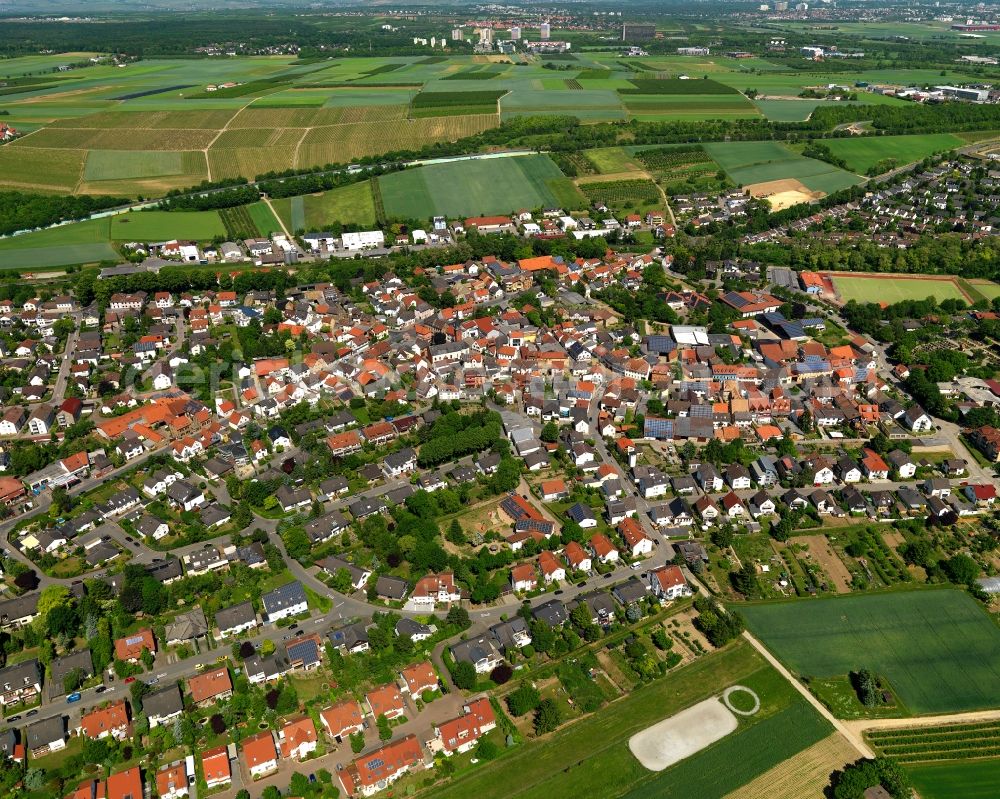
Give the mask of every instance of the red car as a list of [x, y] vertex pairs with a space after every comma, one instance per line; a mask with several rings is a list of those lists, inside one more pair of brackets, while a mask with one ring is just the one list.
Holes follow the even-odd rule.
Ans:
[[127, 677], [124, 681], [126, 685], [127, 684], [134, 682], [136, 678], [133, 676], [129, 676], [131, 677]]

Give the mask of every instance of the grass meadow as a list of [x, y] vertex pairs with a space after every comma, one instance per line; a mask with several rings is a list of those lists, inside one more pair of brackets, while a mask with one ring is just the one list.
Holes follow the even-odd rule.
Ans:
[[834, 155], [844, 159], [851, 171], [863, 175], [874, 165], [887, 159], [892, 159], [900, 166], [919, 161], [929, 155], [963, 146], [965, 144], [957, 137], [946, 133], [903, 136], [858, 137], [847, 139], [830, 139], [824, 141]]
[[138, 211], [111, 217], [111, 239], [115, 241], [132, 241], [149, 242], [175, 239], [189, 239], [197, 241], [209, 241], [217, 236], [226, 236], [226, 230], [217, 211], [194, 211], [190, 212], [170, 211]]
[[1000, 759], [986, 759], [988, 760], [952, 762], [907, 767], [913, 784], [923, 799], [953, 799], [958, 796], [964, 799], [995, 799], [1000, 783]]
[[457, 217], [485, 214], [509, 214], [521, 208], [531, 209], [558, 205], [562, 206], [581, 207], [585, 200], [552, 160], [542, 154], [502, 158], [472, 160], [424, 166], [384, 176], [378, 179], [386, 214], [390, 217], [423, 219], [436, 214]]
[[315, 194], [272, 201], [275, 209], [287, 227], [293, 231], [300, 229], [311, 231], [318, 231], [327, 229], [336, 223], [372, 226], [376, 221], [374, 200], [369, 180]]
[[826, 599], [747, 605], [741, 608], [752, 631], [793, 671], [804, 677], [833, 677], [866, 667], [886, 677], [903, 704], [913, 713], [945, 713], [1000, 707], [1000, 631], [992, 619], [963, 591], [946, 589], [849, 596]]

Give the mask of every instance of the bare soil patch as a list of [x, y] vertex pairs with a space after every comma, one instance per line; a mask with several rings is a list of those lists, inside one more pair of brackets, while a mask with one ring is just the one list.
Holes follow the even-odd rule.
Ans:
[[808, 536], [798, 536], [791, 539], [793, 543], [805, 545], [811, 556], [830, 579], [838, 593], [850, 593], [852, 578], [850, 572], [843, 562], [830, 545], [825, 535], [810, 535]]
[[825, 196], [824, 192], [811, 190], [797, 179], [791, 178], [758, 183], [744, 187], [754, 198], [764, 198], [768, 200], [774, 210], [783, 210], [794, 205], [819, 199]]

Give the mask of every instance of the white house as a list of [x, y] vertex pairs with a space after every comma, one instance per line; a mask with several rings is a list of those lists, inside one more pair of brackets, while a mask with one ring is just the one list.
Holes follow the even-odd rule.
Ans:
[[684, 596], [690, 596], [692, 592], [685, 579], [683, 573], [677, 565], [668, 565], [652, 571], [649, 576], [651, 589], [656, 596], [663, 600], [672, 600]]

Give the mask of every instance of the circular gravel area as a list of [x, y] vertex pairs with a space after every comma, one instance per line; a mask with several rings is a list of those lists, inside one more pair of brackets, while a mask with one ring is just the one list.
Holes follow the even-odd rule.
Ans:
[[[752, 690], [744, 686], [738, 685], [730, 687], [723, 692], [722, 699], [728, 709], [735, 714], [742, 716], [751, 716], [757, 713], [760, 708], [760, 700], [757, 694]], [[753, 701], [753, 706], [749, 709], [739, 709], [731, 700], [731, 696], [735, 693], [741, 693], [749, 695]]]

